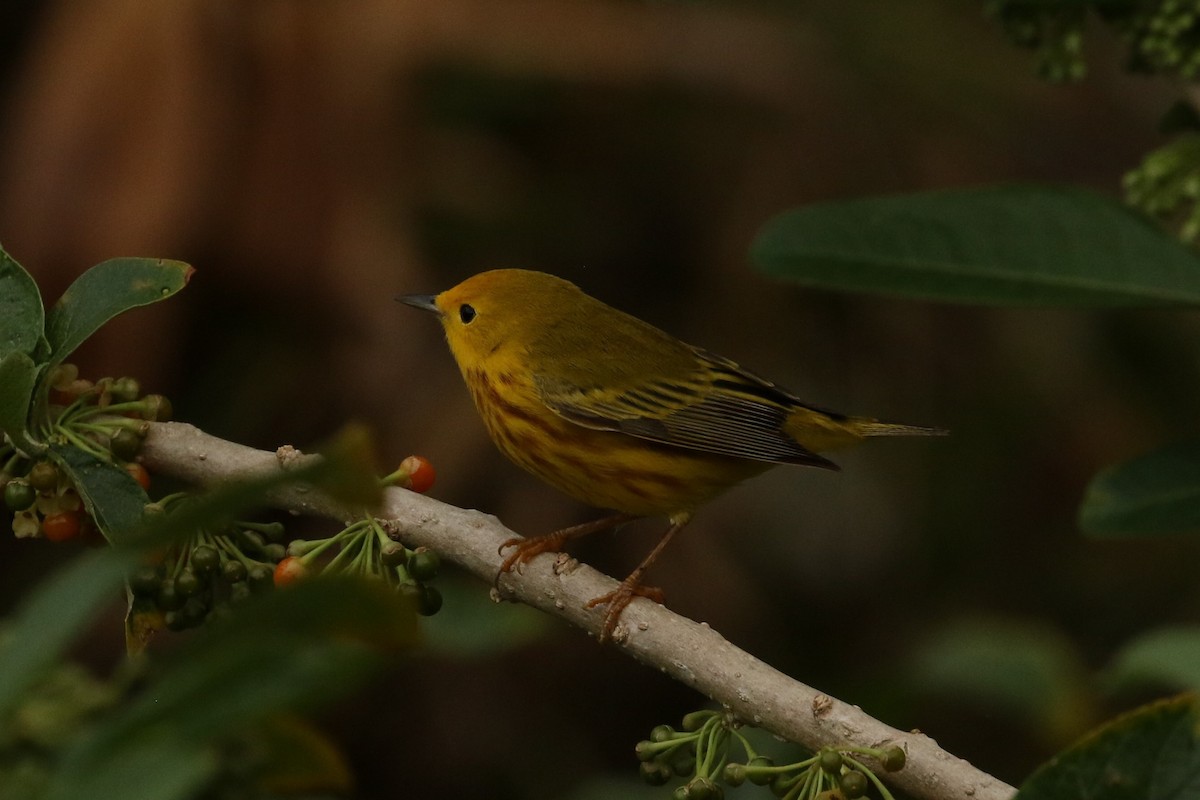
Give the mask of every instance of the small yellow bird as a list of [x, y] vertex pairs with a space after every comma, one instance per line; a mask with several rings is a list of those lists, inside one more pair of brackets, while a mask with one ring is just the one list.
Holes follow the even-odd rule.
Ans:
[[481, 273], [438, 295], [404, 296], [401, 302], [435, 313], [491, 438], [504, 455], [539, 478], [584, 503], [620, 513], [536, 538], [508, 540], [500, 549], [514, 548], [496, 578], [544, 552], [559, 550], [569, 539], [618, 526], [637, 517], [667, 515], [671, 525], [648, 556], [614, 591], [592, 600], [587, 607], [608, 604], [600, 640], [612, 635], [622, 610], [638, 595], [661, 601], [661, 591], [640, 585], [642, 575], [698, 507], [726, 489], [779, 463], [838, 468], [817, 453], [854, 444], [872, 436], [943, 435], [940, 429], [895, 424], [840, 414], [806, 404], [785, 390], [742, 369], [732, 361], [684, 343], [645, 322], [594, 299], [566, 280], [534, 271], [506, 269]]

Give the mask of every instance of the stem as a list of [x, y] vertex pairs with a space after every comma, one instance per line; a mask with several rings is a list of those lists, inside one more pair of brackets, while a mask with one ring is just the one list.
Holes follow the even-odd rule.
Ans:
[[360, 538], [356, 535], [342, 545], [340, 552], [335, 557], [325, 568], [326, 572], [332, 573], [339, 569], [343, 562], [347, 561], [351, 561], [351, 550], [355, 551], [354, 555], [356, 555], [361, 546]]
[[859, 761], [849, 756], [843, 755], [844, 760], [866, 775], [869, 780], [873, 783], [882, 796], [883, 800], [895, 800], [894, 797], [874, 772]]
[[107, 461], [111, 461], [111, 457], [108, 451], [101, 449], [99, 446], [83, 437], [79, 436], [69, 429], [59, 426], [55, 432], [58, 435], [60, 435], [71, 444], [79, 449], [100, 460]]

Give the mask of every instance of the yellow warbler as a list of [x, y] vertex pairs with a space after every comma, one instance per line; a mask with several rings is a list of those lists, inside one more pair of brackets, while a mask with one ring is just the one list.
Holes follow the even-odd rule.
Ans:
[[611, 528], [640, 516], [667, 515], [671, 524], [652, 552], [616, 590], [591, 601], [588, 606], [608, 604], [600, 638], [612, 635], [621, 612], [636, 595], [662, 599], [658, 591], [639, 584], [643, 573], [699, 506], [737, 483], [781, 463], [838, 468], [817, 453], [853, 444], [871, 436], [938, 435], [945, 431], [844, 415], [809, 405], [774, 384], [749, 373], [730, 360], [685, 343], [639, 319], [604, 304], [564, 279], [533, 271], [506, 269], [481, 273], [440, 294], [402, 297], [403, 302], [436, 314], [492, 440], [508, 459], [583, 503], [620, 512], [616, 515], [535, 538], [508, 540], [501, 549], [516, 548], [501, 565], [501, 574], [580, 535]]

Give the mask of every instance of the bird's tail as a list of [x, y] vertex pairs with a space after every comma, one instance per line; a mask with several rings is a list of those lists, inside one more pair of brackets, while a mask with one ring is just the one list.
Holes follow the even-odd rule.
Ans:
[[884, 422], [868, 418], [850, 418], [847, 422], [849, 427], [857, 434], [864, 437], [903, 436], [945, 436], [949, 434], [948, 429]]

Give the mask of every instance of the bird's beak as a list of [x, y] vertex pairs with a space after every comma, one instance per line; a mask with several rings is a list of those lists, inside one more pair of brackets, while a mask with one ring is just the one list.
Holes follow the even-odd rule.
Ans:
[[436, 304], [436, 295], [408, 295], [395, 298], [399, 301], [413, 307], [441, 315], [441, 311]]

